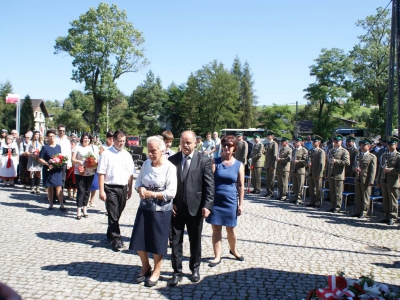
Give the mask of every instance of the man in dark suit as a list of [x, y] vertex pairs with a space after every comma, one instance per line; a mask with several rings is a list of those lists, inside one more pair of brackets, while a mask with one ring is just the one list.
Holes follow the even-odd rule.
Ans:
[[196, 143], [196, 134], [191, 131], [185, 131], [181, 134], [180, 141], [181, 151], [168, 158], [177, 168], [178, 183], [176, 196], [173, 202], [173, 215], [171, 223], [172, 239], [172, 253], [171, 257], [172, 265], [174, 271], [173, 276], [168, 282], [168, 286], [176, 286], [182, 279], [182, 258], [184, 229], [186, 225], [190, 243], [190, 261], [189, 266], [192, 273], [191, 282], [198, 282], [200, 279], [199, 271], [201, 259], [201, 237], [203, 226], [203, 219], [207, 217], [212, 209], [214, 200], [214, 176], [212, 171], [210, 158], [194, 150]]

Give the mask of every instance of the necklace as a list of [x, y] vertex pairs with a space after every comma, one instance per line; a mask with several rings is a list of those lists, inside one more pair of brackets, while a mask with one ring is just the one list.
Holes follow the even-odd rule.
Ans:
[[224, 166], [230, 166], [234, 163], [235, 159], [233, 158], [229, 159], [231, 160], [223, 160], [222, 163]]

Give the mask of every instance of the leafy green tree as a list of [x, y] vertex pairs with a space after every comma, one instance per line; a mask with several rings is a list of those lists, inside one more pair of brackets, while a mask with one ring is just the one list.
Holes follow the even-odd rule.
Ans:
[[254, 83], [252, 77], [253, 76], [251, 72], [249, 64], [245, 62], [243, 67], [241, 81], [241, 86], [242, 110], [243, 112], [241, 118], [243, 128], [250, 128], [256, 125], [256, 106], [257, 102], [254, 93], [254, 89], [253, 87]]
[[26, 95], [23, 103], [20, 110], [20, 133], [23, 134], [30, 130], [34, 130], [34, 124], [35, 126], [33, 108], [31, 99], [29, 95]]
[[82, 92], [77, 90], [72, 90], [74, 91], [71, 91], [67, 100], [71, 100], [72, 105], [74, 109], [78, 109], [82, 111], [82, 115], [84, 119], [88, 124], [89, 126], [94, 123], [94, 111], [93, 98], [91, 94], [87, 94], [83, 93]]
[[285, 133], [289, 133], [293, 131], [294, 123], [294, 115], [290, 109], [288, 105], [281, 105], [273, 104], [273, 106], [267, 106], [262, 110], [261, 115], [258, 119], [261, 127], [267, 130], [271, 130], [277, 133], [277, 137]]
[[15, 121], [16, 113], [16, 104], [6, 103], [6, 98], [9, 93], [13, 93], [13, 89], [11, 83], [7, 81], [3, 83], [0, 83], [0, 125], [2, 129], [7, 129], [9, 133], [11, 130], [16, 128], [16, 119]]
[[239, 88], [238, 83], [234, 76], [226, 69], [222, 63], [219, 63], [215, 60], [209, 64], [204, 66], [201, 70], [197, 71], [195, 76], [198, 84], [197, 89], [198, 96], [197, 98], [198, 102], [196, 103], [192, 100], [193, 105], [197, 105], [198, 109], [197, 115], [198, 121], [196, 122], [200, 128], [199, 128], [203, 134], [209, 131], [216, 131], [230, 125], [239, 126], [240, 122], [239, 118], [240, 114], [237, 109], [237, 97]]
[[163, 114], [166, 116], [167, 120], [171, 125], [171, 131], [175, 137], [179, 137], [181, 132], [185, 130], [186, 127], [183, 116], [184, 95], [185, 97], [186, 88], [184, 84], [177, 86], [174, 82], [167, 88], [168, 98], [164, 105], [164, 110]]
[[328, 138], [336, 127], [340, 124], [340, 120], [336, 118], [331, 118], [335, 115], [344, 115], [350, 105], [354, 110], [355, 108], [349, 95], [352, 87], [351, 83], [352, 69], [352, 64], [353, 60], [345, 54], [343, 50], [335, 48], [331, 49], [322, 49], [321, 53], [315, 61], [316, 63], [310, 66], [310, 75], [315, 77], [315, 82], [310, 84], [308, 88], [304, 90], [306, 93], [305, 98], [310, 101], [311, 105], [315, 106], [315, 113], [311, 115], [314, 126], [314, 131], [320, 133], [324, 138]]
[[162, 108], [164, 104], [168, 99], [168, 94], [163, 88], [159, 77], [155, 78], [154, 73], [150, 70], [147, 74], [146, 78], [142, 84], [136, 88], [136, 89], [132, 94], [129, 100], [130, 105], [136, 114], [139, 122], [138, 125], [138, 129], [140, 133], [145, 133], [148, 135], [159, 134], [162, 129], [159, 119], [162, 112]]
[[45, 103], [47, 110], [50, 116], [50, 117], [46, 119], [46, 124], [47, 128], [56, 128], [58, 124], [57, 124], [56, 120], [58, 115], [59, 116], [61, 114], [63, 109], [60, 102], [57, 100], [52, 101], [50, 100], [46, 100]]
[[71, 105], [70, 101], [65, 101], [68, 103], [64, 103], [65, 108], [64, 108], [60, 114], [55, 117], [55, 120], [54, 125], [63, 124], [66, 126], [66, 130], [69, 132], [90, 132], [90, 128], [86, 121], [84, 119], [82, 115], [83, 112], [79, 109], [68, 109]]
[[97, 133], [99, 129], [98, 118], [104, 107], [104, 104], [115, 96], [118, 92], [115, 81], [122, 75], [129, 72], [136, 72], [148, 64], [148, 63], [140, 46], [145, 42], [141, 32], [134, 28], [133, 24], [127, 21], [127, 15], [125, 10], [120, 11], [116, 4], [109, 5], [101, 2], [97, 8], [90, 8], [89, 11], [81, 15], [78, 19], [71, 22], [71, 27], [68, 31], [68, 35], [64, 37], [57, 37], [55, 47], [55, 54], [66, 52], [73, 58], [72, 64], [74, 68], [72, 74], [72, 79], [77, 82], [86, 84], [84, 89], [92, 93], [94, 101], [94, 126]]
[[354, 60], [354, 89], [352, 94], [353, 98], [360, 100], [362, 104], [371, 105], [377, 105], [382, 108], [387, 97], [388, 89], [388, 85], [389, 63], [391, 20], [389, 16], [389, 11], [378, 7], [376, 15], [372, 15], [363, 20], [359, 20], [356, 25], [361, 28], [367, 33], [359, 37], [359, 42], [350, 53], [351, 56]]

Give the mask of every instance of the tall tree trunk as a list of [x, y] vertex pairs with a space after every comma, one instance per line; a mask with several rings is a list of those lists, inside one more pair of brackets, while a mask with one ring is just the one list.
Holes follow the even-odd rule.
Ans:
[[95, 108], [94, 121], [94, 131], [95, 133], [99, 133], [100, 131], [100, 125], [98, 121], [99, 120], [99, 116], [102, 111], [103, 104], [104, 100], [99, 96], [97, 94], [93, 94]]

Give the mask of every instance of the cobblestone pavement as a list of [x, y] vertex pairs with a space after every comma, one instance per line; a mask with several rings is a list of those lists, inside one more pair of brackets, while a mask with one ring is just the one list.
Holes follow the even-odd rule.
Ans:
[[[230, 299], [304, 299], [308, 290], [316, 286], [326, 286], [326, 276], [343, 270], [347, 276], [354, 278], [372, 273], [377, 281], [391, 284], [395, 290], [400, 291], [400, 234], [399, 225], [391, 226], [375, 223], [381, 213], [377, 204], [375, 217], [362, 220], [351, 218], [343, 213], [336, 214], [258, 197], [247, 195], [243, 214], [238, 227], [238, 248], [246, 260], [242, 262], [235, 260], [229, 253], [226, 239], [223, 240], [223, 262], [213, 268], [208, 267], [208, 261], [213, 258], [211, 239], [211, 225], [205, 224], [203, 234], [203, 260], [201, 268], [202, 281], [195, 284], [189, 281], [190, 272], [188, 266], [188, 239], [185, 235], [184, 262], [185, 276], [181, 284], [173, 288], [167, 287], [166, 282], [171, 275], [170, 256], [165, 257], [161, 279], [156, 287], [150, 288], [132, 282], [140, 268], [140, 259], [134, 251], [125, 250], [118, 252], [112, 251], [106, 237], [107, 218], [104, 213], [104, 204], [97, 200], [95, 208], [89, 210], [89, 218], [78, 221], [75, 217], [75, 204], [73, 200], [67, 201], [68, 213], [61, 213], [56, 205], [53, 211], [47, 211], [46, 194], [32, 195], [18, 186], [13, 188], [0, 186], [0, 281], [5, 282], [15, 289], [26, 299]], [[122, 233], [126, 248], [128, 247], [139, 196], [135, 193], [129, 201], [121, 219]], [[325, 202], [323, 208], [327, 209], [329, 204]]]

